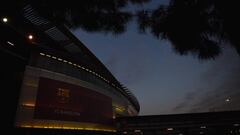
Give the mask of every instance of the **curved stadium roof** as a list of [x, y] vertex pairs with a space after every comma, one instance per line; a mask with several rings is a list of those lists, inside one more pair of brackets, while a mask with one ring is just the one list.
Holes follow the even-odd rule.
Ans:
[[108, 84], [116, 89], [130, 101], [138, 112], [140, 109], [140, 107], [138, 102], [136, 98], [129, 89], [128, 89], [121, 84], [111, 73], [97, 58], [88, 48], [84, 46], [82, 42], [77, 39], [69, 30], [66, 26], [51, 21], [44, 18], [37, 13], [31, 5], [26, 5], [18, 15], [17, 20], [11, 22], [14, 27], [13, 29], [21, 33], [25, 35], [25, 33], [22, 33], [22, 29], [28, 29], [34, 32], [34, 34], [36, 33], [38, 37], [40, 37], [39, 41], [33, 43], [36, 44], [43, 44], [49, 47], [69, 54], [73, 57], [78, 59], [83, 57], [85, 59], [79, 59], [82, 61], [80, 62], [84, 64], [85, 69], [90, 71], [96, 74], [104, 81]]

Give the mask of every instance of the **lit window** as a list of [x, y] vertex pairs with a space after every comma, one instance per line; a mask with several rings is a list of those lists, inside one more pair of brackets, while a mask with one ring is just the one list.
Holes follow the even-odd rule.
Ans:
[[141, 130], [136, 130], [138, 129], [134, 130], [134, 132], [141, 132]]
[[234, 126], [239, 126], [239, 124], [237, 123], [235, 123]]
[[206, 127], [207, 126], [202, 126], [199, 128], [205, 129]]
[[168, 131], [172, 131], [174, 129], [172, 128], [167, 128]]

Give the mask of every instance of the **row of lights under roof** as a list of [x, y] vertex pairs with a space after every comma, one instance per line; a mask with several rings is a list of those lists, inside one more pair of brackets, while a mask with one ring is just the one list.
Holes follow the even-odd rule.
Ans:
[[100, 75], [93, 71], [85, 67], [79, 65], [70, 61], [64, 60], [66, 59], [58, 58], [58, 57], [43, 53], [40, 53], [40, 55], [45, 56], [49, 58], [51, 58], [62, 62], [66, 63], [70, 65], [72, 65], [76, 67], [80, 68], [90, 73], [91, 73], [96, 76], [100, 78], [110, 84], [114, 87], [120, 90], [122, 90], [114, 84], [112, 83], [110, 83], [110, 81]]
[[[96, 76], [97, 76], [113, 86], [114, 87], [118, 89], [119, 90], [123, 90], [121, 88], [117, 87], [114, 83], [110, 83], [110, 81], [109, 81], [100, 75], [96, 73], [93, 71], [91, 71], [91, 70], [79, 65], [68, 61], [60, 58], [58, 58], [54, 56], [52, 56], [48, 54], [40, 53], [40, 55], [48, 57], [59, 61], [63, 61], [64, 63], [68, 63], [69, 64], [77, 67], [82, 69], [95, 75]], [[128, 92], [127, 91], [128, 95], [132, 94], [129, 92]]]

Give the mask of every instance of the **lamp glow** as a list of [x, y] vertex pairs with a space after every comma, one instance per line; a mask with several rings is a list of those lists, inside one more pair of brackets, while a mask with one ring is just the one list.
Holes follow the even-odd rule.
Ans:
[[33, 39], [33, 35], [29, 34], [31, 35], [28, 35], [28, 39], [32, 40]]
[[2, 21], [5, 23], [9, 22], [7, 21], [9, 20], [5, 17], [1, 19], [3, 20]]

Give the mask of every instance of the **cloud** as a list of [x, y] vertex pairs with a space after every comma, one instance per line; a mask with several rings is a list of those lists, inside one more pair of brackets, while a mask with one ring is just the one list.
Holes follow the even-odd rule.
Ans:
[[[199, 78], [199, 82], [191, 93], [187, 93], [183, 101], [175, 106], [173, 109], [174, 112], [190, 112], [192, 113], [197, 112], [218, 111], [235, 110], [239, 110], [240, 108], [240, 57], [235, 52], [231, 51], [227, 51], [225, 55], [213, 62], [212, 66]], [[225, 99], [230, 99], [230, 102], [226, 102]]]
[[190, 105], [191, 107], [192, 100], [193, 102], [195, 98], [196, 99], [198, 95], [198, 92], [193, 91], [195, 92], [190, 92], [186, 94], [184, 99], [183, 102], [182, 102], [178, 104], [173, 108], [173, 112], [184, 112], [188, 110], [186, 110]]

